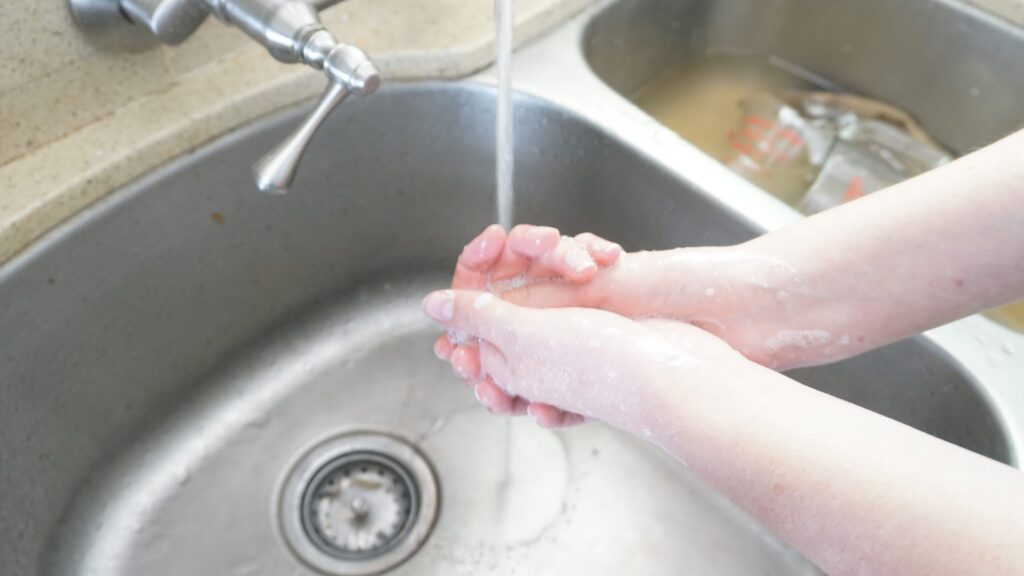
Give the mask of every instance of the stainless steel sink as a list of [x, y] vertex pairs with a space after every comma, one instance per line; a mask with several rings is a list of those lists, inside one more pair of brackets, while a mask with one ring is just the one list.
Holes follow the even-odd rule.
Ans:
[[709, 53], [739, 53], [775, 59], [818, 79], [822, 84], [883, 100], [910, 111], [929, 133], [957, 153], [967, 153], [1024, 126], [1024, 31], [957, 0], [875, 0], [822, 2], [818, 0], [622, 0], [609, 6], [589, 24], [583, 39], [586, 56], [595, 73], [617, 91], [629, 95], [673, 65]]
[[[81, 216], [3, 270], [4, 396], [2, 422], [4, 573], [147, 574], [311, 573], [284, 542], [278, 505], [283, 484], [298, 458], [323, 440], [345, 431], [381, 431], [407, 439], [432, 463], [442, 492], [439, 520], [430, 541], [396, 574], [514, 572], [674, 574], [681, 567], [741, 575], [756, 565], [772, 573], [809, 572], [805, 562], [655, 449], [597, 425], [555, 434], [486, 413], [429, 350], [433, 329], [418, 310], [424, 292], [444, 284], [459, 246], [493, 218], [493, 91], [469, 84], [396, 88], [342, 109], [318, 137], [337, 143], [311, 152], [290, 196], [275, 199], [252, 192], [246, 165], [296, 121], [297, 110], [248, 127], [149, 176]], [[519, 99], [521, 219], [554, 223], [568, 230], [593, 229], [634, 246], [732, 242], [754, 233], [736, 218], [588, 123], [538, 99]], [[540, 147], [573, 155], [576, 171], [550, 158]]]
[[[300, 507], [289, 491], [309, 457], [339, 435], [370, 431], [405, 443], [432, 471], [440, 490], [436, 524], [420, 550], [390, 573], [399, 574], [804, 574], [818, 571], [753, 520], [653, 447], [597, 424], [555, 433], [486, 413], [430, 353], [433, 328], [418, 313], [421, 294], [445, 283], [460, 245], [493, 219], [493, 76], [486, 72], [463, 83], [396, 86], [340, 109], [325, 126], [288, 197], [268, 197], [253, 192], [247, 167], [252, 158], [282, 137], [303, 110], [290, 110], [237, 131], [160, 169], [85, 211], [0, 269], [0, 573], [13, 575], [320, 574], [287, 533]], [[737, 242], [799, 217], [653, 122], [592, 73], [579, 47], [593, 10], [517, 54], [517, 219], [603, 234], [633, 249]], [[1011, 353], [991, 359], [985, 339], [1001, 337], [997, 325], [975, 318], [838, 365], [795, 373], [796, 378], [993, 458], [1016, 464], [1024, 412]]]

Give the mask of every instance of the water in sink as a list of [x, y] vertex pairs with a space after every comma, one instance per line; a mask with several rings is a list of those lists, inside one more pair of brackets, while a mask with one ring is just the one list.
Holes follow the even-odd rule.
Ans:
[[707, 153], [720, 160], [725, 159], [731, 151], [724, 136], [741, 118], [740, 101], [758, 92], [780, 93], [788, 91], [820, 88], [817, 84], [778, 63], [757, 56], [719, 53], [702, 55], [682, 62], [637, 90], [632, 96], [632, 100], [645, 111]]
[[[656, 119], [705, 152], [723, 163], [736, 154], [729, 144], [726, 135], [742, 121], [741, 101], [755, 94], [766, 93], [778, 94], [793, 90], [822, 89], [824, 82], [813, 79], [811, 75], [781, 61], [751, 55], [712, 53], [686, 60], [669, 69], [665, 73], [640, 87], [631, 97], [634, 102]], [[779, 183], [774, 190], [806, 190], [806, 182], [800, 181], [791, 184]], [[798, 198], [789, 198], [779, 192], [784, 201], [794, 201]]]
[[1009, 327], [1024, 333], [1024, 300], [1020, 300], [994, 309], [986, 313], [989, 317]]

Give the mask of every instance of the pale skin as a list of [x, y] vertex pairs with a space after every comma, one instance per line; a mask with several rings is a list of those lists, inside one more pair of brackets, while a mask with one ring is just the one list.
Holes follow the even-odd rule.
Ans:
[[1024, 131], [917, 178], [738, 246], [624, 253], [617, 245], [592, 235], [563, 238], [552, 228], [519, 226], [506, 235], [499, 227], [490, 227], [462, 251], [450, 291], [434, 292], [424, 300], [425, 313], [464, 339], [438, 338], [434, 350], [473, 386], [479, 400], [494, 412], [530, 413], [542, 426], [557, 427], [595, 418], [658, 443], [830, 574], [1004, 574], [1024, 572], [1024, 475], [1019, 471], [801, 385], [774, 370], [837, 361], [1024, 295]]

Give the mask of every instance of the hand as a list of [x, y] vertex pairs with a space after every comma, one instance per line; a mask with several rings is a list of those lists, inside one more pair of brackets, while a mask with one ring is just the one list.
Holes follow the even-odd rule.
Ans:
[[[591, 280], [601, 267], [606, 267], [616, 262], [622, 250], [619, 246], [590, 234], [582, 234], [574, 238], [563, 238], [555, 228], [522, 225], [514, 228], [507, 237], [499, 225], [491, 225], [466, 246], [459, 257], [452, 283], [454, 289], [503, 291], [515, 289], [517, 284], [526, 285], [541, 280], [565, 279], [578, 285]], [[546, 404], [531, 404], [523, 399], [509, 396], [486, 379], [480, 379], [480, 361], [476, 342], [457, 333], [439, 336], [433, 349], [439, 358], [451, 361], [456, 372], [474, 388], [476, 395], [493, 411], [502, 413], [531, 414], [542, 426], [553, 427], [572, 425], [583, 421], [578, 415], [568, 414]]]
[[[479, 342], [477, 397], [494, 411], [510, 411], [509, 402], [523, 402], [543, 427], [581, 421], [581, 415], [600, 420], [647, 437], [660, 420], [656, 415], [666, 389], [714, 383], [717, 374], [748, 362], [721, 340], [693, 326], [671, 320], [634, 321], [606, 311], [577, 308], [539, 310], [513, 305], [488, 292], [445, 290], [431, 293], [423, 301], [424, 312], [447, 328], [464, 332]], [[562, 420], [550, 421], [546, 409], [558, 410]], [[538, 414], [538, 406], [546, 407]]]
[[[853, 354], [861, 344], [862, 333], [837, 331], [831, 335], [830, 327], [852, 325], [849, 310], [835, 304], [829, 290], [816, 290], [812, 282], [789, 263], [758, 251], [750, 246], [685, 248], [662, 251], [623, 253], [617, 245], [590, 234], [562, 241], [554, 228], [518, 225], [506, 240], [500, 226], [491, 226], [468, 245], [460, 257], [453, 282], [454, 289], [496, 290], [507, 301], [531, 307], [597, 307], [629, 317], [664, 317], [686, 321], [717, 335], [753, 361], [779, 370], [834, 360]], [[456, 369], [472, 375], [475, 347], [456, 347], [442, 337], [435, 348], [441, 358], [451, 358]], [[586, 265], [589, 254], [595, 266]], [[578, 271], [571, 265], [583, 263]]]

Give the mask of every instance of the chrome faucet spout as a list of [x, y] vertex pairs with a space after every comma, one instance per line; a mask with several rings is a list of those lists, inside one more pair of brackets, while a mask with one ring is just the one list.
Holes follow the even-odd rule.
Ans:
[[[327, 87], [312, 112], [292, 134], [255, 164], [252, 169], [259, 191], [270, 194], [284, 194], [288, 192], [296, 174], [302, 157], [316, 132], [337, 105], [352, 93], [366, 95], [375, 92], [379, 86], [379, 73], [376, 67], [362, 51], [354, 47], [342, 44], [332, 45], [324, 58], [320, 58], [315, 52], [309, 55], [311, 65], [323, 68], [330, 80]], [[321, 47], [327, 47], [326, 41]]]
[[374, 92], [379, 85], [379, 73], [371, 61], [358, 49], [345, 45], [335, 45], [323, 61], [323, 68], [331, 79], [326, 90], [320, 98], [312, 113], [290, 136], [253, 166], [253, 171], [258, 189], [268, 194], [284, 194], [289, 190], [304, 152], [318, 129], [336, 106], [352, 93], [365, 95]]
[[288, 63], [303, 63], [317, 70], [323, 70], [328, 79], [328, 86], [312, 113], [293, 134], [253, 166], [258, 190], [279, 195], [287, 192], [293, 180], [302, 156], [316, 132], [334, 108], [350, 94], [365, 95], [375, 92], [380, 85], [380, 73], [368, 56], [358, 48], [338, 42], [321, 23], [317, 10], [307, 2], [298, 0], [68, 0], [72, 14], [79, 27], [109, 49], [136, 51], [159, 42], [174, 44], [182, 42], [212, 13], [223, 22], [237, 27], [266, 48], [275, 59]]

